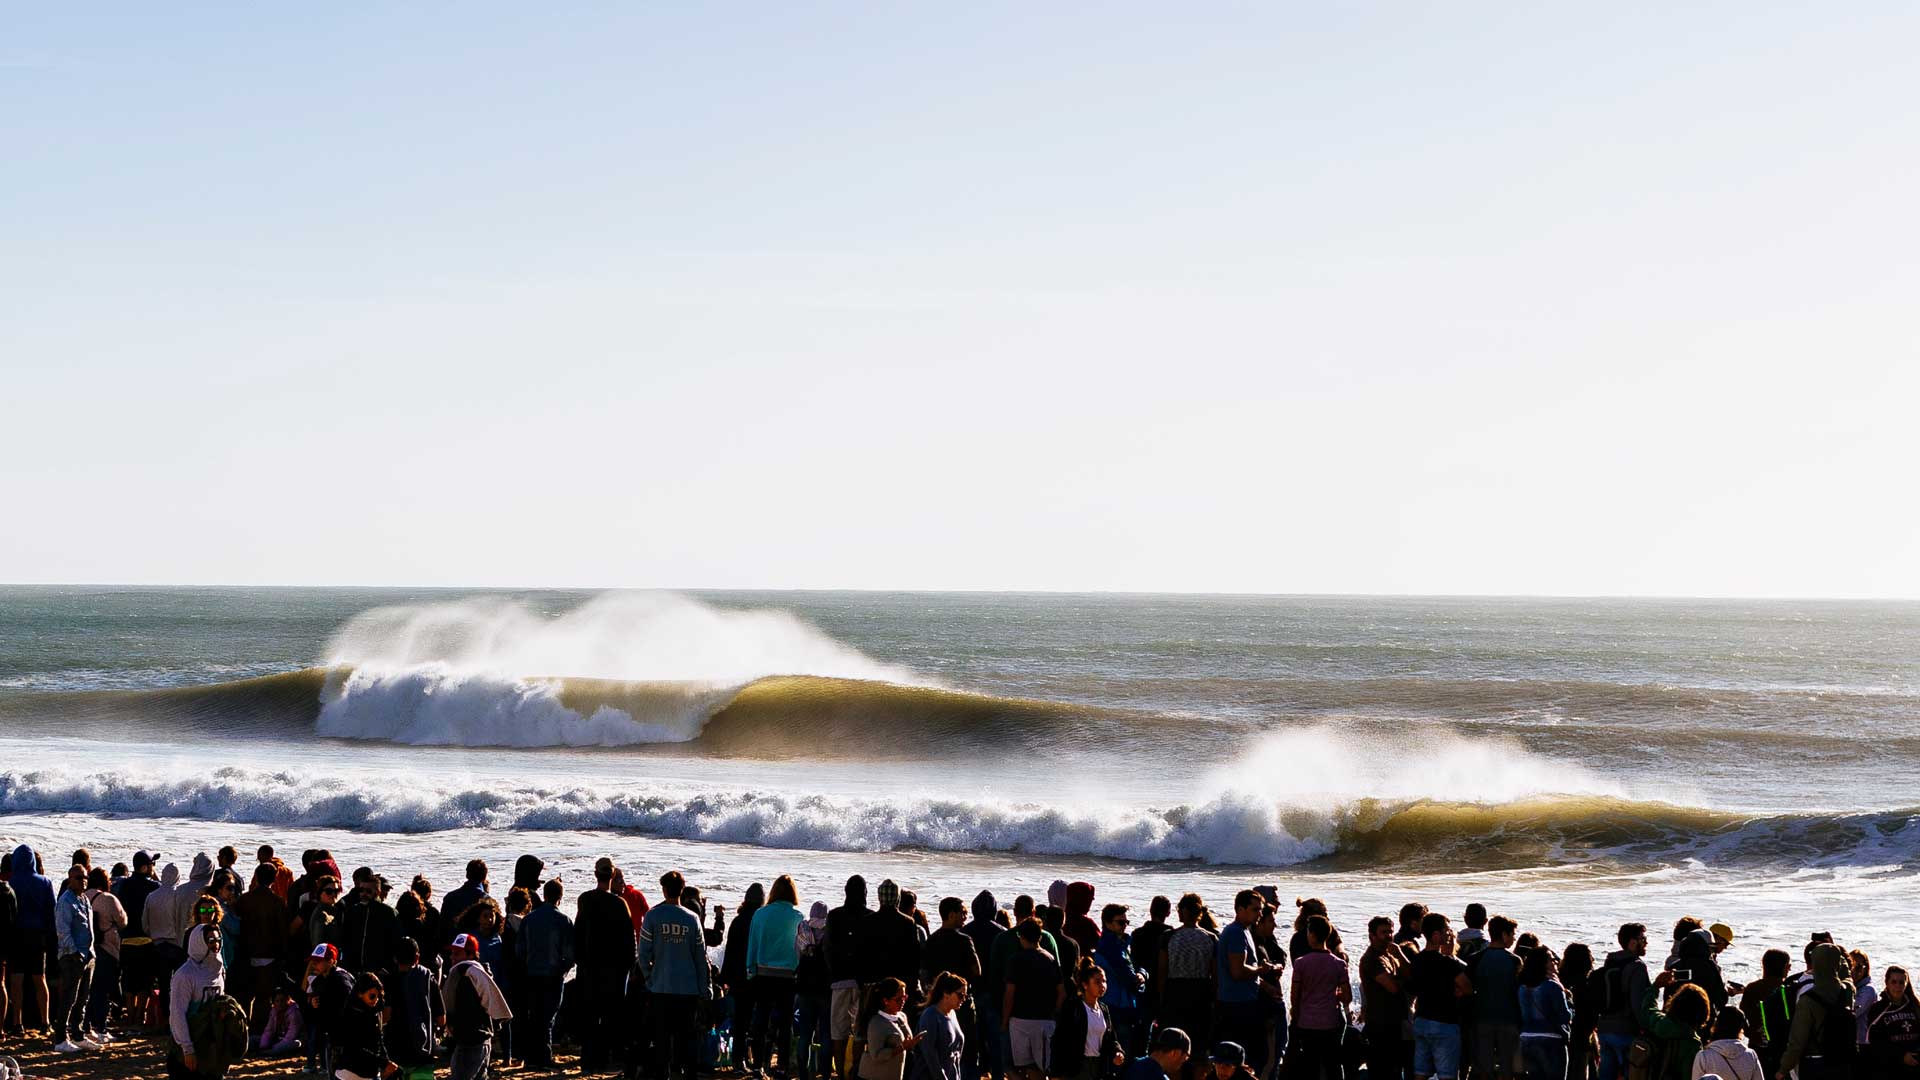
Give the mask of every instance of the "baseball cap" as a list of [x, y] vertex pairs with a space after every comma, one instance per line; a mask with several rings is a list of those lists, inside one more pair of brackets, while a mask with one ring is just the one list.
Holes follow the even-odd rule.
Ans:
[[338, 962], [338, 950], [333, 944], [323, 943], [316, 946], [309, 956], [314, 959], [324, 959]]
[[1733, 942], [1735, 938], [1733, 930], [1724, 923], [1714, 923], [1709, 928], [1711, 935], [1716, 938], [1729, 944]]
[[1211, 1062], [1232, 1066], [1243, 1066], [1246, 1062], [1246, 1051], [1240, 1044], [1230, 1041], [1222, 1041], [1215, 1046], [1210, 1056]]
[[478, 951], [478, 941], [471, 934], [461, 933], [454, 937], [451, 943], [451, 948], [458, 952]]
[[1162, 1027], [1155, 1034], [1150, 1047], [1155, 1051], [1177, 1051], [1191, 1054], [1192, 1041], [1182, 1029], [1175, 1027]]

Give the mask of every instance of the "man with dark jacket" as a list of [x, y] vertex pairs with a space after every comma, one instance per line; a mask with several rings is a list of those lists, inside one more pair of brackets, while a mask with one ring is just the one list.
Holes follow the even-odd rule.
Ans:
[[1599, 1080], [1621, 1080], [1626, 1074], [1631, 1047], [1640, 1032], [1641, 1003], [1651, 990], [1652, 979], [1644, 958], [1649, 945], [1646, 927], [1638, 922], [1621, 925], [1617, 935], [1620, 949], [1610, 953], [1595, 978], [1597, 987], [1597, 1032], [1600, 1045]]
[[442, 924], [451, 934], [460, 914], [488, 895], [488, 866], [483, 860], [474, 859], [467, 862], [465, 882], [451, 891], [442, 899], [441, 910], [443, 917]]
[[867, 907], [867, 887], [863, 877], [854, 874], [845, 882], [845, 905], [828, 913], [824, 950], [831, 990], [829, 1033], [835, 1045], [844, 1075], [850, 1075], [853, 1043], [859, 1037], [856, 1024], [865, 989], [876, 981], [871, 962], [863, 950], [867, 923], [875, 913]]
[[574, 952], [580, 968], [574, 985], [586, 995], [580, 1065], [589, 1072], [604, 1068], [620, 1048], [622, 1019], [625, 1009], [628, 977], [636, 959], [634, 925], [626, 901], [613, 891], [614, 865], [610, 858], [602, 857], [595, 862], [595, 888], [580, 894], [576, 907]]
[[1727, 1005], [1730, 988], [1724, 979], [1717, 957], [1733, 940], [1733, 931], [1723, 923], [1714, 923], [1712, 927], [1693, 930], [1683, 936], [1677, 944], [1675, 958], [1666, 966], [1676, 972], [1675, 987], [1687, 983], [1699, 986], [1706, 994], [1716, 1013]]
[[249, 1012], [251, 1032], [256, 1037], [263, 1031], [270, 1013], [274, 991], [280, 980], [280, 965], [287, 949], [289, 918], [285, 902], [273, 891], [278, 869], [271, 863], [256, 864], [250, 888], [235, 905], [241, 928], [240, 956], [244, 958], [244, 970], [229, 973], [230, 982], [238, 992], [234, 995]]
[[558, 878], [544, 882], [541, 899], [522, 921], [516, 945], [517, 954], [524, 965], [526, 989], [523, 999], [526, 1024], [515, 1028], [515, 1045], [529, 1069], [551, 1070], [555, 1067], [552, 1052], [553, 1026], [560, 1006], [562, 985], [566, 974], [574, 965], [574, 928], [571, 920], [558, 907], [564, 892]]
[[920, 942], [918, 929], [913, 920], [899, 909], [899, 887], [889, 879], [883, 881], [878, 888], [879, 908], [866, 923], [861, 949], [871, 962], [876, 980], [890, 977], [900, 979], [907, 987], [909, 1016], [917, 1016], [924, 1001], [920, 979]]
[[[44, 1030], [51, 1026], [51, 1006], [48, 994], [47, 967], [56, 934], [55, 895], [51, 879], [39, 871], [39, 860], [32, 848], [22, 843], [11, 855], [9, 882], [16, 899], [16, 911], [12, 939], [4, 944], [11, 950], [7, 970], [7, 985], [11, 1028], [34, 1027]], [[26, 1001], [30, 994], [36, 1012], [26, 1013]]]
[[[972, 998], [977, 1012], [976, 1023], [979, 1037], [968, 1036], [965, 1052], [966, 1077], [990, 1076], [996, 1079], [1004, 1074], [1004, 1070], [997, 988], [983, 984], [972, 984]], [[991, 891], [981, 891], [972, 901], [970, 907], [971, 920], [961, 928], [974, 945], [976, 956], [985, 975], [995, 939], [1006, 930], [993, 920], [998, 906]]]
[[337, 930], [342, 966], [357, 977], [368, 972], [392, 972], [400, 935], [398, 916], [392, 907], [378, 898], [378, 879], [370, 867], [360, 867], [353, 872], [354, 889], [352, 897], [348, 900]]

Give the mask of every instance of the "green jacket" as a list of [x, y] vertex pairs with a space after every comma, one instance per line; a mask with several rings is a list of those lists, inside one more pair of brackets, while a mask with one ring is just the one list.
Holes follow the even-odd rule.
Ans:
[[1654, 1055], [1654, 1070], [1650, 1080], [1691, 1080], [1693, 1061], [1703, 1046], [1698, 1032], [1687, 1028], [1671, 1019], [1657, 1005], [1658, 994], [1648, 993], [1642, 1007], [1642, 1028], [1653, 1045]]

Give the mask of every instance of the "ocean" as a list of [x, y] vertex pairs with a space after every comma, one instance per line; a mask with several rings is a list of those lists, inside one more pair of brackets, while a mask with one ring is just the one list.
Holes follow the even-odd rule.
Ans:
[[424, 869], [444, 891], [474, 855], [502, 869], [529, 850], [578, 886], [599, 854], [612, 854], [643, 884], [676, 867], [730, 908], [748, 882], [793, 873], [805, 900], [838, 900], [846, 874], [894, 878], [931, 908], [942, 895], [1043, 893], [1055, 878], [1094, 882], [1102, 903], [1197, 891], [1219, 910], [1251, 883], [1326, 898], [1347, 934], [1411, 899], [1456, 913], [1471, 899], [1505, 911], [1550, 942], [1606, 945], [1623, 920], [1660, 926], [1689, 913], [1736, 928], [1731, 970], [1752, 969], [1763, 943], [1796, 947], [1815, 929], [1870, 952], [1903, 946], [1920, 854], [1920, 603], [897, 593], [466, 592], [438, 590], [0, 586], [0, 842], [35, 844], [53, 865], [82, 843], [109, 862], [144, 846], [181, 861], [223, 844], [321, 848], [402, 879]]

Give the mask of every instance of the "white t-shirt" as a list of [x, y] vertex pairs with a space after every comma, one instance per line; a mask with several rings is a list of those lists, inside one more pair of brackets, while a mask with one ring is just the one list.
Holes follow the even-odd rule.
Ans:
[[1087, 1005], [1083, 1000], [1082, 1004], [1087, 1014], [1087, 1031], [1083, 1057], [1096, 1057], [1100, 1055], [1107, 1028], [1106, 1021], [1097, 1006]]

